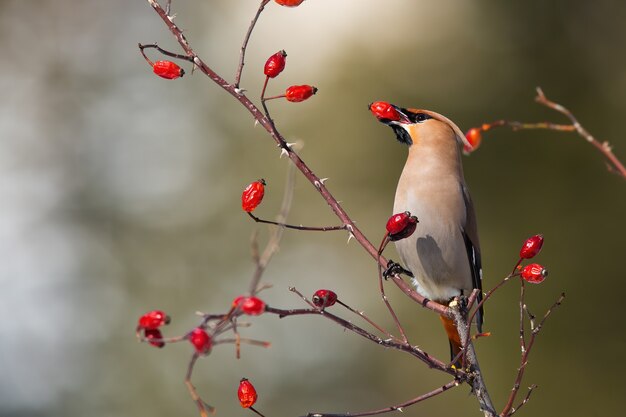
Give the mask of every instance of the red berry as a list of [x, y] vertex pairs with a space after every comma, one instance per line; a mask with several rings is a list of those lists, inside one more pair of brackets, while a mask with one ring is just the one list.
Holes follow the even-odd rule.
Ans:
[[387, 102], [379, 101], [378, 102], [374, 102], [369, 105], [369, 109], [375, 117], [376, 117], [380, 120], [399, 121], [403, 121], [407, 118], [399, 112], [395, 106]]
[[242, 311], [246, 314], [251, 315], [258, 315], [262, 314], [265, 310], [266, 305], [262, 300], [256, 297], [247, 297], [243, 302], [241, 306]]
[[315, 292], [312, 298], [312, 301], [315, 306], [320, 308], [325, 307], [329, 307], [335, 304], [337, 300], [337, 295], [334, 291], [324, 289], [320, 289]]
[[156, 347], [161, 348], [165, 346], [165, 342], [161, 340], [163, 337], [161, 331], [157, 329], [145, 329], [144, 332], [144, 337], [149, 340], [148, 341], [149, 344]]
[[209, 334], [203, 329], [198, 327], [193, 330], [189, 335], [189, 340], [191, 344], [195, 347], [197, 353], [202, 354], [207, 354], [211, 350], [212, 344], [212, 340]]
[[153, 66], [153, 72], [159, 76], [166, 79], [175, 79], [181, 77], [185, 74], [185, 71], [175, 63], [170, 61], [156, 61]]
[[266, 183], [264, 179], [260, 179], [260, 180], [253, 182], [247, 186], [244, 190], [242, 194], [242, 207], [244, 211], [248, 212], [252, 212], [261, 202], [264, 196], [264, 192]]
[[468, 154], [476, 150], [480, 145], [482, 138], [481, 129], [477, 128], [472, 128], [467, 131], [465, 136], [468, 143], [464, 145], [464, 153]]
[[242, 295], [235, 298], [232, 303], [232, 307], [235, 308], [240, 306], [247, 297]]
[[387, 222], [386, 228], [391, 241], [395, 241], [406, 238], [412, 235], [416, 228], [418, 222], [417, 217], [411, 216], [410, 212], [406, 211], [405, 212], [392, 215]]
[[538, 284], [544, 281], [548, 274], [548, 272], [543, 266], [539, 264], [534, 263], [525, 266], [521, 271], [521, 275], [523, 279], [530, 283]]
[[241, 311], [245, 314], [250, 315], [260, 315], [265, 311], [266, 303], [257, 297], [239, 296], [233, 300], [232, 307], [239, 307]]
[[309, 85], [293, 85], [286, 89], [285, 95], [286, 99], [291, 102], [301, 102], [309, 98], [317, 92], [317, 88]]
[[285, 51], [282, 50], [269, 57], [265, 64], [264, 69], [264, 74], [270, 78], [274, 78], [280, 74], [284, 70], [286, 63], [286, 59], [287, 55]]
[[138, 327], [145, 329], [157, 329], [163, 325], [169, 324], [170, 320], [170, 317], [166, 315], [163, 311], [159, 310], [153, 310], [143, 315], [139, 318]]
[[524, 259], [528, 259], [532, 258], [537, 255], [540, 251], [542, 247], [543, 243], [543, 235], [539, 234], [527, 239], [522, 247], [520, 251], [520, 258]]
[[275, 0], [276, 3], [283, 6], [292, 7], [296, 7], [300, 5], [304, 0]]
[[256, 403], [258, 396], [256, 391], [253, 385], [245, 378], [241, 378], [237, 394], [241, 405], [244, 408], [248, 408], [252, 406]]

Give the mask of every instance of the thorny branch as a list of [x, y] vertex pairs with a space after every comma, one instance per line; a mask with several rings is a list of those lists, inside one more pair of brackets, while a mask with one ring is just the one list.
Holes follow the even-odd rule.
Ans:
[[[324, 184], [323, 180], [315, 174], [285, 140], [283, 136], [277, 131], [271, 119], [262, 112], [244, 93], [241, 89], [228, 82], [219, 75], [198, 56], [189, 44], [181, 30], [166, 13], [156, 0], [147, 0], [167, 26], [187, 55], [194, 63], [200, 71], [206, 75], [219, 86], [237, 100], [250, 112], [253, 117], [271, 136], [277, 144], [282, 154], [286, 154], [306, 178], [316, 189], [355, 240], [383, 267], [387, 265], [387, 259], [377, 254], [377, 249], [360, 230]], [[446, 316], [451, 314], [447, 307], [421, 296], [396, 274], [390, 278], [405, 294], [424, 307]]]
[[[144, 48], [153, 48], [165, 55], [190, 62], [219, 86], [242, 104], [257, 122], [269, 133], [280, 149], [281, 155], [285, 154], [315, 188], [341, 222], [340, 226], [316, 228], [284, 224], [291, 201], [292, 195], [286, 192], [281, 211], [276, 221], [267, 221], [250, 214], [255, 221], [279, 226], [273, 230], [263, 254], [259, 254], [257, 242], [253, 239], [253, 258], [257, 266], [248, 292], [253, 295], [261, 291], [260, 279], [269, 261], [278, 248], [278, 244], [285, 228], [304, 230], [345, 230], [377, 261], [379, 272], [387, 265], [387, 260], [362, 233], [324, 184], [325, 179], [319, 179], [278, 131], [272, 119], [262, 93], [261, 100], [262, 112], [246, 95], [240, 84], [248, 42], [256, 23], [269, 0], [262, 0], [244, 38], [234, 82], [230, 83], [220, 76], [196, 54], [170, 14], [171, 0], [167, 0], [165, 11], [156, 0], [147, 0], [175, 37], [186, 54], [177, 54], [162, 49], [156, 44], [138, 45], [146, 61], [151, 62], [144, 53]], [[410, 345], [395, 314], [389, 305], [390, 311], [402, 335], [402, 340], [394, 337], [383, 339], [321, 308], [316, 308], [303, 297], [312, 309], [281, 310], [267, 306], [265, 311], [283, 317], [311, 314], [320, 315], [357, 334], [384, 347], [389, 347], [409, 353], [434, 368], [454, 376], [454, 380], [430, 392], [398, 405], [361, 413], [337, 414], [309, 414], [309, 417], [318, 416], [339, 417], [372, 415], [395, 411], [432, 397], [464, 382], [470, 383], [486, 417], [495, 417], [496, 413], [485, 386], [471, 341], [470, 324], [476, 312], [493, 293], [512, 277], [513, 272], [488, 293], [484, 299], [476, 306], [472, 315], [467, 319], [467, 309], [456, 306], [451, 308], [424, 298], [403, 281], [398, 272], [389, 277], [404, 293], [421, 305], [441, 315], [454, 318], [463, 344], [462, 353], [467, 364], [466, 369], [457, 369], [429, 355], [418, 347]], [[573, 125], [559, 125], [551, 123], [524, 124], [517, 122], [498, 121], [482, 127], [508, 126], [514, 129], [546, 129], [577, 132], [602, 152], [614, 170], [626, 179], [626, 170], [613, 154], [608, 143], [601, 144], [586, 131], [569, 111], [562, 106], [547, 99], [539, 88], [537, 102], [564, 114], [570, 119]], [[509, 417], [527, 402], [534, 388], [530, 387], [523, 401], [515, 409], [513, 406], [535, 338], [550, 314], [563, 301], [564, 293], [545, 315], [539, 325], [535, 326], [534, 317], [530, 318], [531, 334], [527, 345], [524, 339], [523, 313], [528, 311], [523, 301], [523, 285], [520, 306], [521, 321], [520, 334], [522, 350], [521, 364], [510, 397], [500, 416]], [[268, 342], [239, 338], [236, 319], [241, 313], [238, 306], [233, 306], [228, 313], [220, 315], [204, 315], [201, 327], [210, 327], [214, 336], [229, 330], [235, 332], [235, 338], [216, 340], [215, 344], [234, 343], [238, 350], [241, 342], [268, 347]], [[185, 382], [203, 417], [213, 409], [201, 399], [191, 381], [191, 376], [199, 354], [195, 352], [190, 362]], [[388, 336], [390, 335], [361, 313], [344, 304], [340, 303]], [[473, 292], [467, 308], [471, 308], [478, 294]], [[179, 342], [187, 337], [164, 339]], [[293, 169], [287, 182], [293, 185]], [[381, 277], [381, 294], [386, 301]]]

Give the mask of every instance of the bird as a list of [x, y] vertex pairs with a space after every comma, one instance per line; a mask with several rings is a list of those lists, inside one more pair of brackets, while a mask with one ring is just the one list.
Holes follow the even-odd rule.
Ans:
[[[395, 241], [396, 248], [405, 269], [409, 271], [417, 292], [426, 298], [445, 305], [458, 296], [469, 296], [474, 289], [478, 289], [478, 303], [482, 298], [482, 267], [475, 210], [464, 177], [461, 156], [461, 148], [470, 146], [462, 131], [450, 119], [436, 112], [422, 109], [404, 108], [385, 102], [374, 102], [369, 105], [369, 109], [379, 121], [392, 128], [398, 141], [408, 147], [408, 156], [397, 185], [393, 209], [394, 213], [409, 212], [420, 220], [415, 231], [410, 237]], [[441, 319], [449, 339], [451, 355], [453, 360], [463, 348], [453, 319], [441, 315]], [[477, 330], [482, 333], [483, 311], [482, 305], [476, 315]], [[453, 365], [459, 367], [464, 365], [459, 357]]]

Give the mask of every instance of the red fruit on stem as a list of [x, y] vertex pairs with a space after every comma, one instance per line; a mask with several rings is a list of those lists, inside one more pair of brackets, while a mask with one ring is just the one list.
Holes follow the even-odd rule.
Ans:
[[468, 154], [476, 150], [480, 146], [482, 139], [482, 134], [480, 128], [472, 128], [467, 131], [465, 136], [467, 141], [470, 144], [465, 144], [463, 149], [466, 154]]
[[405, 122], [406, 116], [402, 115], [395, 106], [387, 102], [379, 101], [370, 104], [368, 107], [372, 114], [380, 120], [398, 121]]
[[524, 243], [520, 251], [520, 258], [524, 259], [528, 259], [532, 258], [537, 255], [540, 251], [542, 247], [543, 243], [543, 235], [539, 234], [527, 239]]
[[198, 327], [191, 331], [188, 337], [190, 342], [195, 348], [197, 353], [202, 354], [207, 354], [211, 350], [212, 344], [212, 340], [209, 334], [202, 328]]
[[242, 207], [244, 211], [248, 212], [252, 212], [261, 202], [264, 196], [265, 187], [266, 183], [264, 179], [260, 179], [260, 180], [253, 182], [247, 186], [244, 190], [242, 194]]
[[256, 297], [248, 297], [242, 302], [241, 308], [244, 313], [248, 315], [258, 315], [262, 314], [265, 310], [266, 304], [260, 299]]
[[391, 241], [395, 241], [406, 238], [412, 235], [416, 228], [418, 221], [417, 216], [411, 216], [410, 212], [406, 211], [405, 212], [392, 215], [387, 222], [386, 228]]
[[159, 76], [166, 79], [175, 79], [184, 76], [185, 72], [182, 68], [175, 63], [170, 61], [156, 61], [153, 65], [153, 72]]
[[241, 311], [245, 314], [250, 315], [260, 315], [265, 311], [266, 303], [257, 297], [239, 296], [234, 299], [232, 304], [233, 308], [239, 307]]
[[548, 272], [543, 266], [539, 264], [534, 263], [525, 266], [521, 271], [521, 275], [523, 279], [530, 283], [538, 284], [544, 281], [548, 274]]
[[305, 0], [275, 0], [276, 3], [283, 6], [290, 7], [296, 7], [300, 5]]
[[337, 294], [330, 290], [324, 289], [320, 289], [315, 292], [312, 298], [312, 301], [315, 306], [320, 308], [325, 307], [329, 307], [335, 304], [337, 300]]
[[293, 85], [286, 89], [285, 96], [287, 101], [294, 102], [301, 102], [313, 96], [317, 92], [317, 88], [309, 85]]
[[274, 78], [280, 74], [284, 70], [286, 63], [286, 59], [287, 55], [285, 51], [282, 50], [269, 57], [265, 64], [264, 69], [264, 74], [270, 78]]
[[252, 406], [256, 403], [258, 396], [256, 390], [252, 384], [245, 378], [241, 378], [237, 394], [241, 405], [244, 408], [248, 408]]
[[170, 320], [170, 317], [166, 315], [163, 311], [159, 310], [153, 310], [143, 315], [139, 318], [138, 327], [145, 329], [157, 329], [163, 325], [169, 324]]
[[161, 331], [157, 329], [145, 329], [144, 332], [144, 337], [149, 340], [148, 341], [149, 344], [156, 347], [161, 348], [165, 346], [165, 342], [161, 340], [163, 337]]

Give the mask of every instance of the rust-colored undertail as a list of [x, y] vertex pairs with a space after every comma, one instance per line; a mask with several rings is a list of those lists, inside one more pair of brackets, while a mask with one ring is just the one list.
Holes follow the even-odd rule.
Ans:
[[[451, 359], [452, 360], [457, 356], [462, 349], [462, 345], [460, 339], [456, 326], [453, 319], [446, 317], [442, 315], [440, 318], [448, 337], [450, 345]], [[463, 368], [462, 357], [454, 361], [454, 365], [458, 368]]]

